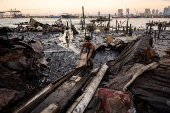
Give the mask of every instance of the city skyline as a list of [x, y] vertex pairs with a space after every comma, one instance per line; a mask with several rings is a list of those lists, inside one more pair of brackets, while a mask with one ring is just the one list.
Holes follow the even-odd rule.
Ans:
[[79, 14], [83, 13], [82, 12], [81, 7], [84, 6], [86, 15], [87, 14], [97, 14], [100, 10], [101, 14], [113, 14], [118, 13], [118, 9], [123, 9], [123, 14], [126, 14], [126, 8], [128, 8], [130, 9], [130, 13], [136, 14], [136, 12], [140, 13], [144, 13], [145, 12], [145, 8], [150, 8], [150, 10], [155, 9], [155, 12], [158, 8], [159, 12], [164, 12], [164, 8], [170, 6], [170, 0], [121, 0], [117, 1], [111, 0], [104, 0], [106, 1], [100, 0], [88, 0], [84, 1], [76, 0], [61, 0], [63, 1], [55, 0], [31, 0], [27, 1], [19, 0], [0, 0], [0, 7], [1, 7], [0, 11], [6, 11], [12, 9], [16, 9], [21, 11], [23, 13], [21, 14], [40, 15], [58, 15], [62, 13]]

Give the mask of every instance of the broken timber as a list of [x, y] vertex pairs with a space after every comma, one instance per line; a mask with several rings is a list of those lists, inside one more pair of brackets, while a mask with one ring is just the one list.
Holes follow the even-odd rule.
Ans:
[[91, 74], [87, 71], [86, 73], [79, 82], [78, 82], [74, 88], [67, 92], [67, 94], [61, 99], [60, 100], [60, 101], [56, 104], [60, 106], [60, 108], [59, 113], [62, 113], [66, 111], [68, 107], [68, 105], [72, 103], [75, 98], [76, 100], [77, 95], [81, 92], [81, 90], [86, 83], [90, 77]]
[[47, 95], [48, 94], [55, 88], [63, 82], [68, 78], [74, 73], [77, 71], [75, 70], [74, 70], [69, 73], [61, 77], [55, 81], [50, 84], [39, 92], [38, 94], [33, 97], [28, 101], [21, 106], [16, 110], [15, 109], [14, 113], [19, 113], [26, 112], [28, 109], [31, 110], [30, 108], [32, 107], [40, 101], [38, 100], [42, 100], [41, 99], [46, 97]]
[[98, 87], [98, 86], [100, 83], [108, 68], [108, 67], [106, 64], [102, 66], [100, 70], [90, 83], [87, 87], [85, 93], [83, 97], [79, 103], [76, 107], [72, 112], [75, 113], [83, 113], [90, 101], [95, 92]]
[[76, 67], [76, 68], [80, 68], [87, 65], [87, 53], [81, 55], [81, 59], [79, 61], [77, 66]]
[[59, 106], [58, 106], [53, 103], [54, 104], [51, 104], [45, 109], [40, 113], [55, 113], [59, 110]]
[[147, 70], [151, 70], [156, 68], [159, 64], [158, 62], [154, 62], [146, 66], [144, 66], [140, 69], [134, 74], [132, 79], [124, 86], [123, 91], [125, 91], [130, 84], [140, 75]]

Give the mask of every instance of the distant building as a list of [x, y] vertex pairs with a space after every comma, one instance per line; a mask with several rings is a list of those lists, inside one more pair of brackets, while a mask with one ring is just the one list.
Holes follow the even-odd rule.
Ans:
[[151, 12], [149, 7], [148, 10], [148, 15], [151, 15]]
[[145, 15], [149, 14], [148, 13], [148, 9], [146, 7], [145, 9]]
[[159, 11], [159, 10], [157, 8], [156, 13], [157, 16]]
[[159, 12], [160, 17], [162, 15], [164, 14], [161, 12]]
[[155, 15], [155, 9], [152, 10], [152, 15]]
[[170, 6], [168, 6], [168, 15], [170, 15]]
[[168, 15], [168, 8], [166, 6], [164, 9], [163, 15]]
[[0, 18], [3, 18], [5, 12], [0, 12]]
[[145, 16], [145, 13], [141, 13], [138, 15], [142, 16]]
[[145, 15], [147, 16], [151, 14], [150, 8], [145, 8]]
[[123, 16], [123, 9], [118, 9], [118, 15], [119, 17]]
[[100, 12], [98, 12], [98, 17], [100, 17]]
[[129, 15], [130, 13], [130, 9], [128, 7], [126, 10], [126, 15]]

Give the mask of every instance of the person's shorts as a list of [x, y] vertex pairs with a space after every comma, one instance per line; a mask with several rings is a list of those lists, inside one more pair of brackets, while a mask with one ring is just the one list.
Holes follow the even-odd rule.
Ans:
[[96, 55], [96, 51], [93, 51], [91, 57], [93, 60]]

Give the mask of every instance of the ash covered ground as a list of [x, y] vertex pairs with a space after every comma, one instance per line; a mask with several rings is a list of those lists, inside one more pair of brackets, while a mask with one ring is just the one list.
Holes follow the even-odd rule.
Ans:
[[[85, 42], [79, 39], [84, 38], [84, 32], [80, 32], [80, 34], [76, 35], [74, 35], [72, 39], [69, 42], [69, 47], [67, 47], [67, 44], [63, 43], [62, 39], [63, 35], [62, 33], [49, 33], [43, 34], [43, 32], [26, 32], [24, 33], [14, 33], [14, 35], [18, 35], [19, 36], [21, 35], [25, 37], [24, 41], [32, 40], [32, 39], [36, 41], [41, 41], [43, 45], [44, 49], [44, 58], [47, 60], [50, 70], [47, 70], [43, 72], [45, 77], [47, 77], [47, 81], [49, 82], [54, 80], [68, 72], [73, 69], [75, 69], [78, 62], [78, 60], [79, 54], [75, 53], [72, 49], [69, 48], [71, 47], [75, 48], [79, 53], [81, 48], [81, 46]], [[94, 67], [92, 68], [96, 68], [110, 60], [112, 60], [118, 56], [121, 52], [122, 51], [106, 50], [105, 52], [105, 49], [100, 49], [97, 53], [93, 61], [94, 63]], [[165, 49], [169, 47], [169, 32], [167, 32], [163, 35], [166, 37], [160, 37], [160, 39], [153, 39], [153, 42], [154, 48], [159, 55], [166, 54], [162, 51], [167, 50]], [[106, 35], [107, 36], [112, 33], [112, 34], [116, 35], [115, 36], [120, 34], [119, 32], [117, 33], [114, 31], [110, 31], [108, 32], [102, 32], [94, 33], [91, 42], [95, 44], [95, 45], [102, 44], [104, 43], [106, 37], [103, 37], [103, 35]], [[132, 32], [134, 33], [132, 34], [138, 36], [142, 34], [145, 34], [143, 33], [147, 31], [142, 29], [141, 30]], [[88, 34], [86, 35], [91, 35], [89, 34]]]
[[[67, 47], [67, 45], [63, 43], [63, 42], [60, 38], [64, 35], [61, 33], [49, 33], [43, 34], [43, 32], [26, 32], [24, 33], [14, 33], [13, 35], [21, 36], [25, 36], [24, 41], [33, 40], [42, 42], [44, 49], [44, 57], [47, 61], [48, 62], [48, 66], [50, 69], [43, 72], [43, 74], [46, 78], [47, 76], [47, 82], [53, 81], [54, 80], [60, 77], [71, 70], [76, 68], [78, 61], [79, 54], [75, 53], [74, 51], [70, 49], [70, 46], [74, 48], [79, 52], [80, 52], [81, 47], [84, 42], [79, 39], [84, 38], [84, 33], [83, 33], [80, 35], [75, 35], [69, 42], [69, 47]], [[107, 61], [109, 60], [113, 60], [115, 58], [119, 55], [119, 52], [118, 51], [108, 50], [105, 51], [105, 49], [101, 48], [97, 53], [94, 59], [94, 64], [93, 68], [96, 68], [103, 64]], [[100, 44], [101, 44], [104, 42], [105, 38], [102, 37], [102, 35], [106, 34], [102, 32], [98, 33], [94, 33], [93, 36], [93, 37], [91, 42], [95, 44], [95, 45]]]
[[[24, 36], [24, 41], [26, 41], [33, 40], [42, 42], [42, 43], [44, 50], [44, 57], [48, 64], [49, 69], [42, 71], [42, 76], [37, 77], [39, 78], [32, 78], [32, 79], [31, 83], [28, 83], [30, 88], [31, 86], [34, 87], [29, 89], [31, 90], [27, 92], [30, 93], [34, 93], [41, 89], [49, 83], [55, 80], [71, 70], [76, 68], [76, 66], [79, 60], [78, 61], [79, 54], [81, 47], [84, 42], [80, 39], [84, 39], [85, 33], [84, 35], [84, 31], [80, 31], [79, 35], [75, 35], [70, 39], [69, 43], [69, 47], [67, 47], [67, 45], [63, 40], [64, 34], [56, 32], [51, 33], [47, 32], [45, 34], [42, 32], [36, 32], [12, 33], [12, 35], [16, 35], [16, 37]], [[115, 59], [121, 52], [121, 50], [116, 51], [116, 50], [109, 49], [109, 47], [107, 47], [107, 50], [101, 46], [101, 47], [97, 52], [96, 56], [94, 59], [94, 67], [92, 68], [100, 67], [98, 66], [102, 65], [108, 61]], [[169, 36], [170, 32], [166, 31], [162, 33], [164, 35], [159, 38], [153, 38], [153, 46], [157, 54], [157, 55], [161, 56], [164, 54], [166, 54], [165, 51], [168, 48], [170, 48], [169, 44], [170, 42]], [[116, 33], [116, 31], [110, 31], [108, 32], [97, 32], [93, 34], [92, 41], [96, 46], [96, 48], [98, 44], [105, 45], [103, 46], [108, 46], [105, 42], [105, 38], [112, 33], [114, 38], [121, 35], [121, 32]], [[138, 30], [140, 31], [135, 31], [133, 32], [133, 36], [141, 36], [139, 35], [145, 34], [146, 30]], [[88, 36], [91, 33], [87, 33]]]

